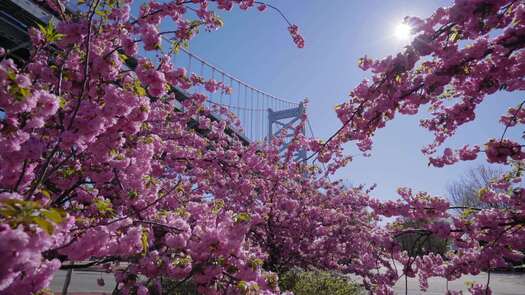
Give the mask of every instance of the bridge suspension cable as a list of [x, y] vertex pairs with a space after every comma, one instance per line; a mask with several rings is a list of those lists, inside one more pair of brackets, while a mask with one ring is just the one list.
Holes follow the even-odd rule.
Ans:
[[214, 93], [210, 93], [205, 90], [204, 86], [195, 87], [188, 90], [191, 92], [201, 92], [207, 94], [208, 97], [205, 103], [207, 107], [224, 107], [236, 115], [240, 122], [239, 131], [252, 141], [266, 141], [269, 132], [268, 127], [269, 123], [268, 116], [268, 109], [275, 111], [285, 110], [298, 107], [299, 103], [279, 98], [257, 88], [245, 82], [222, 70], [186, 49], [182, 48], [174, 56], [174, 62], [176, 66], [186, 68], [189, 74], [194, 73], [206, 80], [213, 80], [231, 88], [230, 92], [219, 91]]

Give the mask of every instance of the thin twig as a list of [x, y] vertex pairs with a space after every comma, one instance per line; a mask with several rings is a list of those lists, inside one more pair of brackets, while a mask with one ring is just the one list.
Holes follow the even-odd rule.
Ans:
[[28, 162], [28, 161], [29, 160], [25, 159], [23, 164], [22, 171], [16, 183], [14, 188], [13, 189], [14, 192], [17, 192], [18, 190], [18, 188], [22, 180], [25, 175]]
[[500, 139], [500, 143], [502, 142], [508, 129], [510, 126], [510, 125], [514, 124], [517, 118], [517, 116], [521, 109], [525, 103], [525, 100], [521, 102], [517, 110], [513, 116], [511, 120], [506, 126]]

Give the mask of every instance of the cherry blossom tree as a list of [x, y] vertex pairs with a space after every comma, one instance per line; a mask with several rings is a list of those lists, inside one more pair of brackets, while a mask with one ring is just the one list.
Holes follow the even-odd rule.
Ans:
[[[160, 280], [165, 277], [181, 285], [191, 280], [202, 294], [279, 294], [278, 274], [295, 267], [336, 270], [360, 275], [364, 286], [373, 294], [393, 294], [392, 286], [401, 278], [418, 276], [424, 290], [429, 277], [437, 276], [452, 280], [469, 273], [476, 274], [523, 258], [517, 250], [525, 248], [525, 190], [519, 186], [524, 155], [521, 145], [503, 135], [482, 145], [466, 145], [458, 149], [445, 148], [439, 157], [434, 154], [461, 125], [474, 120], [476, 107], [489, 95], [499, 91], [523, 91], [525, 4], [521, 1], [456, 1], [451, 7], [439, 9], [428, 19], [406, 18], [416, 38], [400, 54], [376, 61], [364, 56], [359, 67], [373, 72], [372, 80], [365, 80], [352, 91], [352, 99], [337, 108], [337, 114], [344, 126], [325, 142], [304, 137], [298, 130], [304, 127], [306, 116], [302, 117], [283, 158], [278, 152], [287, 134], [282, 133], [267, 144], [254, 143], [247, 145], [228, 130], [238, 120], [224, 108], [205, 109], [206, 93], [191, 92], [189, 98], [180, 101], [184, 109], [175, 111], [177, 92], [201, 85], [208, 92], [230, 92], [227, 86], [192, 73], [174, 63], [171, 56], [202, 30], [217, 30], [222, 24], [216, 10], [278, 8], [250, 0], [197, 0], [147, 1], [135, 16], [131, 14], [132, 0], [86, 0], [73, 2], [76, 11], [67, 10], [61, 0], [46, 1], [60, 18], [59, 24], [31, 28], [32, 54], [28, 61], [15, 63], [7, 50], [0, 50], [0, 107], [5, 114], [0, 123], [0, 290], [1, 294], [42, 293], [57, 270], [99, 265], [114, 273], [120, 294], [162, 293]], [[431, 165], [439, 167], [477, 158], [482, 151], [489, 163], [516, 164], [510, 172], [479, 192], [482, 202], [504, 204], [501, 208], [464, 208], [461, 217], [449, 213], [454, 208], [445, 199], [405, 188], [399, 189], [400, 200], [381, 202], [359, 188], [349, 188], [327, 177], [352, 160], [342, 152], [342, 144], [354, 140], [362, 152], [369, 153], [375, 131], [399, 114], [415, 114], [422, 106], [431, 105], [432, 115], [421, 124], [435, 135], [435, 141], [423, 149]], [[433, 235], [451, 241], [456, 250], [445, 255], [434, 253], [413, 257], [401, 249], [398, 237], [417, 232], [423, 240]], [[525, 111], [520, 104], [500, 117], [506, 129], [525, 122]], [[320, 161], [329, 163], [324, 171], [309, 163], [291, 161], [294, 153], [305, 149]], [[397, 217], [423, 227], [405, 228], [394, 222], [384, 227], [379, 222], [384, 217]], [[296, 47], [305, 46], [298, 27], [284, 18]], [[489, 282], [471, 286], [472, 294], [489, 294]], [[225, 120], [210, 120], [210, 112], [223, 112]], [[166, 22], [170, 22], [170, 30], [161, 30]]]

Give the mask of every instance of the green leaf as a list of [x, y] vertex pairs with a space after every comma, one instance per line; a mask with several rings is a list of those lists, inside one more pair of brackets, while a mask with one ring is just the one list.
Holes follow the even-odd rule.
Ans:
[[240, 270], [235, 266], [233, 265], [229, 265], [226, 267], [226, 271], [231, 274], [235, 273]]
[[95, 13], [100, 16], [104, 17], [110, 14], [111, 13], [107, 10], [96, 10], [96, 12]]
[[148, 232], [144, 230], [143, 229], [141, 236], [141, 240], [143, 249], [142, 254], [145, 255], [147, 254], [149, 245], [148, 240]]
[[5, 218], [11, 218], [16, 216], [19, 212], [17, 209], [11, 206], [8, 206], [8, 207], [0, 209], [0, 215]]
[[48, 22], [47, 26], [45, 27], [39, 24], [38, 25], [39, 29], [43, 35], [47, 42], [54, 42], [59, 40], [63, 38], [65, 36], [62, 34], [57, 33], [53, 23], [52, 22]]
[[128, 192], [128, 197], [132, 199], [136, 199], [138, 196], [139, 195], [137, 191], [132, 191]]
[[395, 78], [395, 82], [400, 83], [402, 80], [402, 75], [400, 74], [396, 74]]
[[51, 192], [49, 190], [45, 189], [41, 189], [40, 192], [42, 194], [46, 197], [49, 198], [51, 198]]
[[50, 235], [53, 233], [54, 229], [53, 224], [47, 220], [43, 218], [38, 216], [34, 216], [32, 220], [41, 228], [45, 231]]
[[60, 40], [66, 35], [58, 33], [57, 33], [56, 32], [53, 36], [51, 41], [53, 42], [56, 41]]
[[46, 217], [47, 219], [51, 220], [56, 223], [61, 223], [63, 220], [63, 214], [57, 209], [53, 208], [49, 210], [47, 210], [42, 212], [42, 216]]
[[238, 288], [242, 291], [246, 291], [248, 287], [248, 285], [246, 281], [240, 280], [237, 285]]
[[13, 86], [9, 88], [9, 94], [19, 101], [24, 101], [24, 99], [28, 97], [31, 93], [29, 89], [20, 87], [17, 85], [13, 85]]
[[7, 75], [10, 80], [15, 81], [16, 79], [16, 75], [15, 71], [14, 71], [10, 69], [7, 71]]
[[19, 88], [19, 94], [23, 97], [25, 98], [29, 96], [30, 94], [30, 90], [27, 88]]
[[62, 173], [65, 178], [67, 178], [75, 174], [76, 173], [76, 169], [70, 166], [62, 170]]
[[251, 217], [249, 213], [243, 212], [241, 213], [239, 213], [234, 216], [234, 221], [238, 223], [243, 222], [247, 222], [251, 220]]
[[180, 42], [176, 41], [174, 41], [173, 43], [172, 41], [172, 45], [171, 48], [174, 53], [179, 53], [180, 47]]
[[248, 265], [255, 271], [259, 266], [262, 266], [264, 262], [259, 258], [253, 258], [248, 261]]
[[453, 42], [456, 42], [461, 39], [461, 35], [459, 31], [458, 30], [454, 30], [452, 34], [449, 36], [449, 40]]
[[226, 261], [224, 257], [222, 256], [220, 256], [216, 258], [212, 263], [215, 265], [224, 266], [224, 265]]
[[[144, 141], [144, 143], [149, 144], [155, 143], [154, 142], [154, 138], [151, 136], [145, 136], [147, 137], [143, 137]], [[143, 178], [146, 180], [149, 178], [147, 177], [152, 178], [152, 177], [148, 175]]]
[[201, 21], [199, 20], [193, 20], [192, 22], [191, 20], [190, 27], [197, 27], [201, 25]]
[[185, 257], [178, 257], [176, 258], [172, 261], [173, 265], [180, 267], [184, 267], [190, 264], [191, 262], [191, 257], [187, 256], [183, 256]]
[[[145, 177], [144, 175], [144, 181], [147, 188], [149, 188], [158, 184], [159, 183], [158, 179], [150, 175], [146, 175]], [[154, 140], [150, 137], [147, 137], [152, 139], [150, 140]]]
[[489, 192], [489, 188], [488, 190], [485, 186], [484, 188], [481, 188], [477, 193], [477, 195], [478, 199], [482, 200], [486, 193], [487, 194]]
[[115, 7], [118, 3], [118, 1], [116, 0], [109, 0], [108, 2], [108, 6], [111, 8]]
[[122, 53], [118, 53], [118, 56], [122, 62], [126, 62], [128, 60], [128, 56], [127, 55]]
[[141, 82], [139, 80], [135, 80], [133, 87], [134, 90], [137, 95], [142, 96], [146, 96], [146, 91], [144, 87], [143, 89]]
[[467, 218], [471, 216], [474, 212], [475, 211], [469, 208], [468, 208], [464, 210], [463, 210], [461, 214], [461, 215], [463, 218]]
[[66, 101], [61, 95], [59, 98], [58, 96], [59, 101], [59, 105], [60, 109], [63, 109], [66, 105], [67, 102]]
[[95, 201], [95, 205], [98, 211], [102, 213], [112, 212], [113, 210], [111, 207], [111, 203], [109, 202], [111, 201], [98, 199], [98, 200]]
[[220, 212], [224, 206], [225, 205], [224, 200], [220, 199], [216, 199], [218, 200], [214, 200], [212, 210], [213, 213], [216, 214]]
[[174, 213], [177, 215], [183, 217], [189, 216], [190, 215], [188, 211], [184, 208], [182, 207], [180, 207], [176, 209], [175, 208]]
[[47, 27], [45, 27], [42, 25], [38, 23], [37, 24], [37, 25], [40, 31], [45, 35], [47, 32]]

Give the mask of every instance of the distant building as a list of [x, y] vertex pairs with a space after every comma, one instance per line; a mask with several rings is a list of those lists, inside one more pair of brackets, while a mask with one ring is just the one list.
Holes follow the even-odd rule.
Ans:
[[0, 47], [2, 47], [10, 53], [10, 57], [21, 60], [29, 59], [30, 50], [31, 46], [29, 37], [27, 32], [29, 27], [39, 24], [46, 24], [51, 21], [56, 23], [58, 20], [57, 16], [52, 13], [51, 9], [44, 4], [45, 2], [26, 0], [0, 0]]

